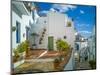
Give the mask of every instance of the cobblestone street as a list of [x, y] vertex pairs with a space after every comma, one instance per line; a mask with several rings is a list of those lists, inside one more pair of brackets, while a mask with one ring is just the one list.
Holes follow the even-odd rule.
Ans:
[[77, 63], [76, 68], [76, 70], [86, 70], [84, 69], [88, 70], [91, 69], [91, 68], [88, 62], [86, 61], [82, 62]]

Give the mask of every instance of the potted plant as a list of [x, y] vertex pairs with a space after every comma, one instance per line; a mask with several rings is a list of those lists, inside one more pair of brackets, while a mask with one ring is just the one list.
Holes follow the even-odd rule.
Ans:
[[26, 41], [25, 41], [21, 43], [17, 46], [17, 50], [21, 58], [23, 59], [25, 55], [25, 53], [29, 46], [28, 43], [27, 39]]
[[63, 52], [67, 52], [70, 48], [70, 47], [66, 41], [59, 39], [56, 41], [56, 46], [58, 50], [62, 52], [63, 50]]
[[56, 58], [54, 61], [54, 68], [57, 69], [59, 68], [60, 60]]
[[96, 61], [94, 60], [90, 60], [89, 62], [90, 66], [92, 69], [96, 69]]
[[59, 57], [60, 61], [63, 61], [64, 56], [66, 56], [68, 51], [69, 49], [70, 51], [70, 47], [67, 42], [61, 39], [58, 39], [56, 42], [57, 51], [58, 49], [60, 54], [61, 52], [61, 56]]
[[16, 27], [14, 26], [12, 26], [12, 31], [15, 31], [16, 29]]
[[18, 51], [14, 49], [14, 53], [13, 60], [14, 63], [18, 61], [19, 57]]

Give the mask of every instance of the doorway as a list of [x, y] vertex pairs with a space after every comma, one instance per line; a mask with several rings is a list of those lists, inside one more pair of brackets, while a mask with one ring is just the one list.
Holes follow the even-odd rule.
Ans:
[[54, 50], [54, 37], [53, 36], [49, 36], [48, 39], [48, 50]]

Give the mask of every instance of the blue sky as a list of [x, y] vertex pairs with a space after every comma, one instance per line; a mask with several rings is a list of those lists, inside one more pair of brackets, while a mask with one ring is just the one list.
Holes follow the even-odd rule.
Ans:
[[49, 12], [47, 11], [55, 11], [66, 14], [66, 16], [67, 16], [74, 19], [74, 26], [78, 33], [79, 32], [82, 36], [87, 37], [88, 37], [92, 34], [93, 28], [96, 24], [95, 17], [96, 19], [96, 11], [95, 13], [96, 7], [94, 6], [80, 5], [75, 5], [65, 4], [61, 4], [47, 3], [43, 3], [37, 2], [39, 3], [35, 3], [38, 8], [38, 13], [41, 15], [45, 15]]

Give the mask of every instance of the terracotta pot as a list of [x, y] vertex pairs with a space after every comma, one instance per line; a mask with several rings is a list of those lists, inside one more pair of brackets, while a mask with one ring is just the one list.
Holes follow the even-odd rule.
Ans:
[[60, 61], [57, 59], [55, 59], [54, 64], [54, 68], [57, 69], [59, 68]]

